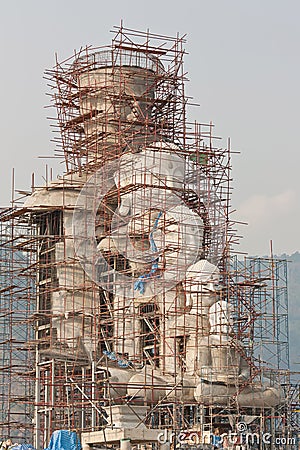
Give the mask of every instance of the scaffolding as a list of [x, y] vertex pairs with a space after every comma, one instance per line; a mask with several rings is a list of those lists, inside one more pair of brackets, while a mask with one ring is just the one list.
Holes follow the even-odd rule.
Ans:
[[35, 253], [32, 253], [31, 243], [32, 241], [31, 228], [26, 217], [22, 216], [15, 218], [12, 209], [1, 211], [0, 277], [1, 283], [0, 300], [1, 372], [0, 392], [1, 404], [1, 435], [15, 439], [28, 440], [32, 439], [32, 417], [34, 401], [34, 363], [33, 328], [34, 322], [33, 315], [35, 308], [33, 300], [35, 296], [35, 276], [33, 268]]
[[116, 28], [110, 47], [84, 48], [46, 73], [58, 119], [54, 125], [57, 156], [65, 161], [65, 174], [41, 187], [32, 186], [32, 192], [13, 201], [12, 207], [1, 211], [1, 288], [0, 325], [2, 354], [1, 369], [1, 434], [24, 442], [34, 440], [37, 449], [46, 448], [52, 432], [59, 429], [78, 430], [84, 446], [95, 445], [116, 448], [125, 436], [138, 445], [159, 445], [158, 437], [163, 430], [173, 434], [171, 445], [175, 446], [178, 432], [194, 433], [205, 445], [216, 428], [227, 434], [245, 420], [249, 428], [295, 439], [299, 431], [299, 388], [289, 371], [287, 277], [286, 261], [273, 258], [242, 258], [234, 256], [233, 245], [237, 243], [235, 224], [231, 219], [231, 149], [220, 147], [212, 124], [188, 123], [187, 108], [191, 101], [185, 94], [184, 37], [168, 37], [121, 28]]

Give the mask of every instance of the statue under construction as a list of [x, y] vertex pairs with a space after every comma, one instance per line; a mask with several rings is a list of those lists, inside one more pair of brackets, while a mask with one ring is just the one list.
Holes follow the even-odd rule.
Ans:
[[31, 404], [36, 449], [45, 448], [54, 430], [77, 430], [85, 450], [90, 446], [129, 449], [134, 445], [171, 446], [189, 444], [191, 439], [201, 447], [212, 444], [211, 436], [258, 429], [276, 433], [276, 425], [289, 437], [286, 380], [288, 376], [286, 278], [286, 265], [282, 260], [246, 258], [243, 262], [232, 256], [232, 246], [236, 240], [230, 214], [231, 150], [217, 147], [212, 124], [188, 123], [185, 71], [183, 67], [184, 39], [161, 36], [121, 28], [116, 28], [111, 46], [102, 48], [85, 48], [47, 73], [58, 118], [57, 155], [64, 158], [66, 171], [59, 178], [40, 188], [35, 187], [20, 207], [5, 212], [5, 220], [23, 221], [30, 230], [26, 237], [31, 263], [19, 265], [31, 282], [27, 322], [34, 330], [28, 354], [35, 355], [34, 369], [27, 377], [27, 383], [35, 383], [35, 397]]

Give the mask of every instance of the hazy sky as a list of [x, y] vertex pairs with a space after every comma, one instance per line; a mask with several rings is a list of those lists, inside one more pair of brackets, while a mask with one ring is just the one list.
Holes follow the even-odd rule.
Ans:
[[237, 211], [236, 218], [250, 223], [240, 231], [245, 236], [238, 250], [260, 255], [269, 254], [269, 242], [272, 238], [275, 253], [290, 253], [300, 250], [299, 228], [300, 216], [299, 198], [300, 194], [300, 159], [298, 131], [300, 100], [300, 51], [300, 2], [288, 0], [187, 0], [115, 1], [87, 0], [12, 0], [2, 2], [0, 22], [1, 41], [1, 107], [0, 111], [1, 143], [1, 206], [9, 206], [11, 186], [11, 173], [14, 166], [16, 174], [16, 189], [26, 189], [30, 186], [31, 172], [35, 172], [40, 183], [45, 163], [55, 165], [55, 160], [46, 161], [37, 157], [41, 155], [53, 155], [55, 145], [50, 142], [52, 135], [46, 116], [54, 113], [44, 108], [50, 100], [45, 94], [48, 90], [43, 74], [44, 70], [53, 66], [56, 51], [60, 60], [72, 55], [73, 50], [89, 44], [96, 46], [109, 44], [112, 36], [109, 31], [123, 19], [125, 26], [167, 35], [187, 34], [187, 54], [185, 64], [190, 80], [187, 91], [201, 107], [192, 109], [193, 118], [201, 122], [213, 121], [216, 126], [216, 134], [224, 137], [224, 146], [229, 135], [232, 140], [232, 148], [241, 152], [233, 161], [234, 192], [232, 205]]

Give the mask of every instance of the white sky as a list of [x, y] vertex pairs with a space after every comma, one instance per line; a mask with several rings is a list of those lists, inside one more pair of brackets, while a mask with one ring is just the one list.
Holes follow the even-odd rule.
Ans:
[[112, 37], [109, 31], [123, 19], [125, 27], [144, 30], [148, 28], [155, 33], [170, 35], [187, 33], [187, 52], [185, 66], [190, 79], [187, 91], [201, 107], [191, 109], [195, 120], [206, 123], [211, 120], [216, 124], [216, 134], [224, 137], [224, 146], [231, 135], [233, 149], [241, 151], [241, 155], [234, 157], [234, 185], [233, 208], [237, 209], [236, 219], [249, 222], [241, 231], [245, 237], [238, 250], [260, 255], [269, 254], [269, 242], [272, 238], [275, 253], [292, 253], [300, 249], [299, 231], [300, 213], [298, 198], [300, 194], [299, 170], [300, 160], [298, 133], [300, 94], [300, 60], [299, 55], [300, 33], [300, 2], [296, 0], [209, 0], [155, 0], [147, 1], [55, 0], [14, 0], [2, 2], [0, 21], [1, 69], [0, 74], [1, 158], [0, 171], [1, 189], [0, 206], [9, 206], [11, 187], [11, 171], [15, 168], [17, 189], [27, 189], [31, 182], [31, 172], [35, 172], [40, 184], [45, 162], [54, 165], [54, 160], [47, 161], [38, 159], [38, 155], [53, 155], [55, 145], [50, 142], [52, 136], [49, 122], [45, 118], [51, 112], [43, 107], [50, 101], [45, 94], [48, 90], [43, 75], [44, 70], [53, 66], [55, 51], [61, 60], [71, 55], [73, 50], [89, 44], [96, 46], [109, 44]]

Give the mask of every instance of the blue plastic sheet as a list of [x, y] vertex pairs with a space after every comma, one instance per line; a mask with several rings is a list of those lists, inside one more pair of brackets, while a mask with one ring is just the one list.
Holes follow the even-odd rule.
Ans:
[[127, 368], [131, 366], [130, 362], [124, 359], [118, 357], [115, 353], [116, 352], [111, 352], [107, 350], [104, 350], [103, 353], [105, 355], [110, 359], [113, 361], [117, 361], [118, 366], [122, 368]]
[[[158, 259], [156, 259], [152, 264], [150, 272], [140, 276], [134, 285], [134, 290], [138, 290], [141, 294], [145, 294], [145, 284], [156, 272], [158, 268]], [[162, 216], [162, 211], [160, 211], [156, 220], [154, 224], [153, 229], [149, 235], [149, 237], [150, 247], [153, 252], [157, 252], [157, 247], [155, 241], [154, 242], [153, 232], [156, 231], [160, 217]]]
[[23, 443], [23, 444], [14, 445], [11, 447], [9, 448], [12, 450], [35, 450], [35, 448], [30, 444]]
[[81, 450], [81, 444], [79, 438], [76, 433], [71, 431], [65, 430], [56, 430], [58, 431], [54, 431], [52, 435], [48, 446], [46, 450]]

